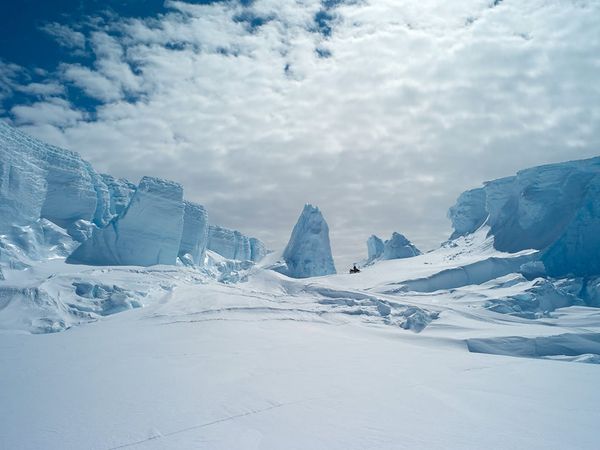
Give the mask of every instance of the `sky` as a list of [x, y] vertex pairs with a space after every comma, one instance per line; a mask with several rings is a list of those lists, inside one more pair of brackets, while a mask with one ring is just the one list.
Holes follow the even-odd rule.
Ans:
[[422, 250], [434, 249], [452, 233], [446, 213], [461, 192], [530, 166], [600, 155], [600, 3], [596, 0], [311, 0], [173, 1], [151, 0], [23, 0], [5, 3], [0, 20], [0, 119], [52, 144], [77, 151], [100, 171], [137, 182], [145, 174], [182, 182], [187, 199], [206, 205], [211, 222], [261, 238], [271, 249], [283, 249], [305, 202], [318, 205], [327, 219], [338, 270], [366, 256], [366, 240], [372, 233], [388, 239], [394, 230], [403, 233]]

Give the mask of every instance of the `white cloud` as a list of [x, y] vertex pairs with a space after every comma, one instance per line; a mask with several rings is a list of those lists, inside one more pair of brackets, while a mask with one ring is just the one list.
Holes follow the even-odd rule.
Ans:
[[85, 35], [81, 32], [75, 30], [69, 26], [54, 22], [41, 26], [41, 30], [47, 33], [53, 37], [60, 46], [70, 49], [81, 51], [85, 49], [86, 41]]
[[[40, 124], [61, 127], [69, 126], [70, 127], [76, 126], [78, 121], [83, 120], [83, 114], [79, 111], [75, 110], [66, 100], [59, 98], [49, 98], [45, 101], [37, 102], [30, 105], [19, 105], [12, 108], [11, 112], [17, 125], [36, 125]], [[46, 127], [47, 131], [50, 128]]]
[[97, 71], [79, 64], [66, 64], [62, 66], [62, 74], [65, 81], [69, 82], [83, 90], [88, 96], [102, 101], [109, 102], [119, 100], [123, 94], [119, 83], [109, 79], [101, 73]]
[[24, 72], [23, 68], [16, 64], [10, 63], [0, 59], [0, 101], [9, 96], [14, 92], [18, 85], [17, 78]]
[[52, 96], [59, 95], [63, 94], [65, 90], [63, 85], [55, 82], [48, 82], [42, 83], [34, 82], [29, 84], [17, 86], [16, 89], [22, 92], [33, 95], [42, 96]]
[[[274, 247], [283, 247], [304, 202], [318, 203], [328, 219], [337, 256], [346, 264], [366, 253], [363, 243], [372, 232], [386, 236], [399, 230], [426, 249], [449, 236], [445, 212], [460, 192], [487, 179], [508, 175], [525, 166], [595, 155], [600, 151], [600, 55], [597, 26], [600, 21], [600, 4], [591, 1], [533, 0], [526, 3], [508, 0], [493, 8], [488, 0], [439, 3], [432, 0], [362, 2], [338, 6], [333, 33], [327, 38], [314, 31], [314, 15], [321, 7], [320, 1], [290, 2], [258, 0], [250, 7], [255, 15], [272, 18], [258, 29], [249, 30], [246, 23], [233, 20], [243, 9], [230, 4], [196, 5], [169, 1], [170, 12], [158, 18], [116, 21], [88, 36], [96, 58], [93, 67], [63, 65], [64, 82], [76, 84], [89, 95], [104, 102], [93, 122], [65, 115], [53, 129], [51, 117], [28, 110], [13, 110], [18, 119], [33, 124], [28, 131], [80, 152], [102, 170], [134, 179], [148, 173], [184, 182], [187, 197], [207, 205], [213, 221], [257, 235]], [[331, 58], [319, 58], [315, 51], [318, 46], [331, 50]], [[129, 103], [123, 100], [130, 94], [139, 100]]]

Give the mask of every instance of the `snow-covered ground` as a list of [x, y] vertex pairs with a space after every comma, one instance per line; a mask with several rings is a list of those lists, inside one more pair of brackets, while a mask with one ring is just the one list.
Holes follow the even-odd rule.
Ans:
[[[558, 284], [513, 273], [513, 265], [525, 263], [531, 251], [508, 255], [495, 251], [484, 230], [415, 258], [379, 262], [355, 275], [343, 274], [295, 280], [259, 266], [231, 266], [224, 259], [203, 270], [178, 266], [128, 267], [97, 267], [68, 265], [60, 258], [43, 262], [24, 271], [7, 271], [0, 287], [0, 448], [5, 449], [394, 449], [598, 449], [596, 426], [600, 419], [599, 364], [600, 354], [600, 309], [586, 307]], [[240, 282], [226, 284], [214, 280], [218, 271], [220, 279]]]

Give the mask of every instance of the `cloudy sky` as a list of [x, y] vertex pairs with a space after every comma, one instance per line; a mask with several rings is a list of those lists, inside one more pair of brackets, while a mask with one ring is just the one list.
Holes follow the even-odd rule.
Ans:
[[50, 143], [78, 151], [100, 171], [136, 181], [145, 174], [181, 181], [188, 199], [205, 204], [213, 222], [262, 238], [271, 248], [283, 248], [304, 202], [319, 205], [329, 223], [334, 254], [340, 269], [366, 254], [365, 239], [374, 233], [387, 238], [395, 230], [403, 233], [423, 249], [432, 249], [451, 234], [446, 212], [461, 191], [529, 166], [599, 155], [600, 149], [600, 4], [597, 0], [257, 0], [224, 1], [100, 0], [24, 0], [5, 4], [0, 19], [0, 118]]

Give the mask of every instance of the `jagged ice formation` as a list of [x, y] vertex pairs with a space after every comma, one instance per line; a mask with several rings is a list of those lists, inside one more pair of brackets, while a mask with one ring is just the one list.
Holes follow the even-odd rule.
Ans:
[[321, 212], [317, 207], [306, 204], [293, 230], [289, 241], [283, 253], [283, 257], [287, 266], [287, 275], [294, 278], [302, 278], [327, 275], [336, 273], [330, 245], [328, 226]]

